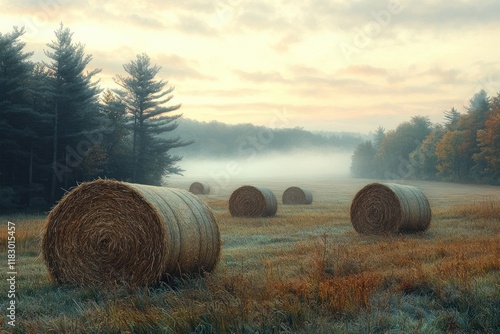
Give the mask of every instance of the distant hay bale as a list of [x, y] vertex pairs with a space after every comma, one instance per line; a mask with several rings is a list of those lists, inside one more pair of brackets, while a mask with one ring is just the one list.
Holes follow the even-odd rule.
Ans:
[[206, 195], [210, 193], [210, 186], [206, 183], [199, 182], [196, 182], [192, 183], [189, 189], [189, 192], [196, 194]]
[[66, 194], [50, 213], [47, 219], [42, 240], [42, 254], [51, 277], [58, 283], [74, 283], [87, 286], [122, 284], [132, 287], [147, 286], [170, 276], [208, 272], [214, 269], [219, 260], [221, 242], [219, 229], [211, 210], [195, 196], [183, 190], [118, 182], [109, 180], [99, 180], [81, 184]]
[[312, 204], [313, 199], [312, 194], [309, 190], [293, 186], [288, 188], [283, 192], [282, 199], [283, 204]]
[[232, 216], [245, 217], [264, 217], [275, 216], [277, 209], [277, 203], [276, 198], [272, 191], [266, 187], [256, 186], [250, 186], [243, 186], [235, 190], [231, 195], [229, 201], [229, 210]]
[[377, 183], [373, 183], [367, 185], [356, 194], [351, 204], [350, 211], [351, 222], [354, 228], [358, 233], [365, 234], [384, 234], [404, 232], [414, 232], [425, 231], [429, 227], [431, 219], [431, 209], [428, 200], [421, 190], [416, 187], [389, 183], [385, 184]]

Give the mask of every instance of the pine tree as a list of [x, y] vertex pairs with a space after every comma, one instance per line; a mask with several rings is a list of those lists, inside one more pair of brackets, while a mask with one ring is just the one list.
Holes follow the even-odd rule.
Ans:
[[114, 81], [123, 88], [116, 91], [126, 106], [132, 128], [132, 173], [131, 178], [132, 182], [151, 184], [161, 184], [162, 177], [166, 174], [175, 173], [179, 174], [183, 171], [176, 164], [182, 158], [168, 154], [170, 149], [187, 145], [191, 143], [182, 141], [179, 137], [168, 138], [163, 135], [175, 129], [179, 125], [174, 121], [182, 115], [169, 116], [165, 115], [180, 108], [180, 104], [169, 106], [165, 105], [173, 98], [172, 92], [174, 87], [166, 88], [168, 82], [154, 79], [162, 67], [151, 64], [150, 58], [145, 54], [139, 54], [136, 59], [127, 64], [123, 65], [124, 70], [128, 73], [129, 77], [117, 76]]
[[443, 112], [445, 121], [445, 125], [447, 129], [452, 130], [456, 130], [457, 123], [460, 117], [460, 113], [453, 107], [449, 110], [450, 111], [446, 110]]
[[86, 55], [82, 44], [74, 44], [72, 40], [73, 34], [61, 24], [60, 28], [55, 31], [56, 40], [46, 45], [52, 50], [45, 51], [45, 55], [53, 61], [49, 64], [45, 64], [49, 74], [48, 88], [45, 96], [49, 102], [53, 119], [53, 150], [52, 163], [53, 171], [51, 185], [51, 196], [53, 201], [56, 197], [57, 184], [63, 181], [65, 189], [78, 180], [78, 175], [70, 173], [76, 172], [88, 150], [91, 148], [96, 129], [99, 123], [98, 100], [99, 89], [96, 82], [92, 82], [93, 76], [101, 71], [96, 69], [90, 72], [84, 71], [92, 59], [91, 55]]
[[385, 135], [385, 128], [381, 126], [379, 126], [373, 137], [373, 145], [376, 151], [377, 150], [380, 148], [380, 147]]
[[106, 165], [103, 172], [104, 177], [130, 181], [132, 173], [131, 166], [132, 166], [131, 159], [132, 153], [131, 146], [130, 130], [127, 123], [126, 105], [109, 89], [104, 92], [101, 98], [101, 112], [109, 124], [108, 127], [110, 131], [105, 132], [102, 144], [102, 148], [106, 155]]
[[0, 186], [12, 188], [9, 199], [4, 199], [4, 203], [8, 203], [12, 206], [27, 206], [35, 188], [33, 176], [34, 147], [39, 138], [36, 123], [40, 118], [30, 105], [30, 94], [29, 85], [33, 63], [28, 59], [33, 55], [24, 51], [25, 44], [19, 40], [25, 31], [14, 26], [13, 32], [6, 34], [0, 34]]

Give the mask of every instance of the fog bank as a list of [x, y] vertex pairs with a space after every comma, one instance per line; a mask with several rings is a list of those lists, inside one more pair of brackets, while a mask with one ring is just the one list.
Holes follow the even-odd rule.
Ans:
[[[239, 158], [229, 159], [209, 159], [205, 158], [198, 160], [192, 158], [188, 159], [183, 159], [178, 165], [186, 171], [183, 174], [185, 178], [190, 178], [208, 181], [225, 182], [226, 178], [235, 179], [258, 179], [262, 178], [281, 179], [310, 179], [322, 177], [348, 177], [351, 160], [352, 152], [343, 151], [339, 152], [325, 151], [307, 151], [299, 151], [283, 154], [255, 154], [243, 159]], [[170, 178], [176, 178], [179, 176], [173, 176]]]

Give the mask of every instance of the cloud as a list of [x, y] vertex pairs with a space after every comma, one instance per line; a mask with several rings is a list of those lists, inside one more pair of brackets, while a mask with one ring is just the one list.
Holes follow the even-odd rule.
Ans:
[[277, 30], [279, 31], [284, 29], [290, 27], [290, 22], [282, 16], [280, 15], [279, 8], [274, 7], [266, 2], [250, 1], [252, 2], [245, 2], [241, 4], [242, 9], [237, 19], [238, 23], [252, 30]]
[[202, 0], [171, 0], [167, 1], [159, 0], [148, 0], [148, 8], [152, 8], [158, 11], [183, 11], [201, 13], [209, 13], [213, 11], [215, 7], [213, 2]]
[[213, 78], [209, 75], [204, 74], [203, 71], [198, 69], [200, 67], [196, 61], [180, 56], [176, 54], [168, 54], [162, 53], [155, 56], [154, 59], [157, 64], [163, 68], [160, 72], [163, 76], [174, 78], [177, 80], [195, 79], [196, 80], [213, 80]]
[[295, 30], [290, 33], [285, 34], [273, 47], [275, 51], [282, 53], [288, 52], [291, 47], [302, 42], [304, 38], [298, 30]]
[[250, 88], [246, 87], [242, 88], [233, 87], [235, 88], [230, 88], [212, 89], [208, 88], [202, 89], [196, 89], [198, 88], [192, 89], [188, 88], [184, 90], [185, 94], [192, 96], [206, 96], [218, 98], [223, 97], [221, 98], [227, 99], [228, 97], [235, 98], [239, 98], [251, 96], [254, 96], [261, 93], [263, 89]]
[[181, 14], [183, 15], [179, 15], [175, 28], [185, 33], [190, 34], [197, 34], [206, 36], [213, 37], [217, 35], [217, 31], [210, 26], [207, 22], [194, 15]]
[[445, 28], [462, 30], [468, 26], [483, 25], [486, 23], [498, 23], [498, 17], [500, 14], [500, 2], [493, 0], [480, 1], [482, 2], [472, 1], [456, 1], [451, 5], [445, 1], [434, 1], [412, 2], [408, 6], [408, 13], [403, 20], [408, 23], [421, 29], [426, 29], [440, 27], [441, 29]]
[[261, 84], [270, 82], [275, 83], [285, 83], [290, 82], [284, 78], [279, 72], [273, 71], [264, 72], [262, 71], [249, 72], [240, 70], [234, 70], [233, 72], [242, 80]]
[[131, 14], [127, 15], [127, 22], [131, 22], [135, 25], [142, 28], [155, 29], [164, 29], [167, 27], [159, 20], [155, 19], [150, 16], [146, 16], [137, 14]]
[[374, 67], [369, 65], [352, 65], [338, 71], [337, 73], [341, 75], [367, 76], [384, 76], [384, 77], [389, 73], [386, 69]]

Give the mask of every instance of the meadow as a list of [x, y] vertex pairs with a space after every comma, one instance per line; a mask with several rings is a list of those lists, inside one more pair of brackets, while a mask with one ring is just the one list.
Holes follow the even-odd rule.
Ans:
[[[230, 183], [208, 195], [200, 196], [212, 209], [219, 224], [223, 243], [220, 263], [214, 271], [202, 278], [179, 278], [170, 283], [131, 291], [120, 287], [105, 289], [99, 287], [85, 288], [69, 285], [57, 285], [50, 281], [44, 263], [39, 255], [41, 230], [46, 215], [22, 215], [0, 216], [0, 256], [5, 277], [7, 260], [7, 221], [14, 222], [16, 227], [16, 327], [9, 326], [7, 315], [9, 285], [6, 278], [0, 282], [1, 330], [7, 333], [319, 333], [500, 333], [500, 187], [416, 181], [399, 181], [419, 187], [426, 195], [433, 211], [430, 229], [422, 233], [387, 236], [363, 236], [355, 232], [349, 220], [349, 205], [356, 192], [372, 180], [320, 178], [308, 181], [261, 179], [248, 180], [233, 178]], [[273, 190], [279, 202], [277, 216], [270, 218], [232, 218], [228, 210], [228, 198], [233, 190], [244, 184], [267, 186]], [[313, 205], [281, 205], [281, 193], [290, 186], [300, 186], [313, 191]], [[170, 186], [187, 189], [193, 180], [177, 178], [170, 181]]]

